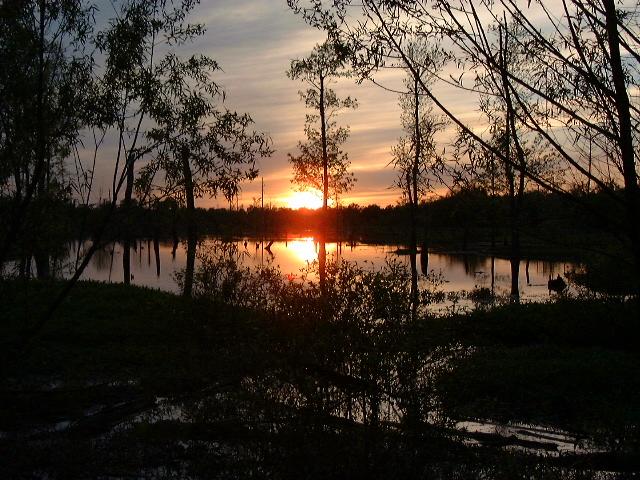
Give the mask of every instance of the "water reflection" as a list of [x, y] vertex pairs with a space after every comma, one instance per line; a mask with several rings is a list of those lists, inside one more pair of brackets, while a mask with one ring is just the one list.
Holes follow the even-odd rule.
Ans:
[[[415, 269], [421, 289], [425, 287], [425, 276], [430, 273], [442, 277], [442, 290], [449, 292], [487, 289], [496, 295], [509, 295], [511, 284], [511, 267], [508, 260], [477, 255], [430, 252], [421, 252], [412, 260], [411, 255], [397, 255], [398, 247], [394, 245], [358, 244], [345, 244], [333, 242], [322, 242], [312, 237], [303, 237], [264, 242], [251, 238], [238, 239], [228, 242], [242, 254], [238, 257], [244, 266], [272, 265], [291, 278], [295, 277], [307, 264], [318, 261], [324, 243], [327, 259], [347, 260], [369, 268], [382, 268], [390, 258], [399, 258], [411, 272]], [[157, 240], [151, 241], [133, 241], [131, 251], [131, 283], [178, 293], [179, 289], [174, 275], [188, 266], [197, 269], [199, 260], [186, 252], [195, 252], [195, 245], [185, 241], [178, 242]], [[562, 275], [574, 267], [572, 263], [531, 260], [523, 260], [520, 270], [520, 293], [524, 300], [548, 299], [547, 281], [550, 276]], [[94, 256], [82, 278], [110, 282], [121, 282], [123, 278], [123, 246], [117, 243], [107, 245]], [[207, 238], [198, 242], [198, 248], [207, 247], [220, 239]], [[69, 247], [68, 262], [72, 263], [75, 258], [78, 246], [73, 244]]]
[[[286, 242], [285, 248], [290, 250], [292, 255], [298, 258], [302, 264], [314, 262], [318, 257], [318, 252], [317, 245], [312, 237], [309, 237]], [[289, 274], [293, 272], [285, 272]]]

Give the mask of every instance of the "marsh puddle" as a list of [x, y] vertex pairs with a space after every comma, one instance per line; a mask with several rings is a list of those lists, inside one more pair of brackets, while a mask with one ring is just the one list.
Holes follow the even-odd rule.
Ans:
[[505, 424], [488, 421], [460, 421], [455, 423], [455, 429], [462, 434], [466, 444], [475, 445], [498, 443], [506, 447], [531, 452], [539, 452], [543, 451], [549, 454], [561, 454], [565, 453], [586, 454], [601, 451], [587, 445], [584, 439], [572, 433], [553, 428], [526, 424]]

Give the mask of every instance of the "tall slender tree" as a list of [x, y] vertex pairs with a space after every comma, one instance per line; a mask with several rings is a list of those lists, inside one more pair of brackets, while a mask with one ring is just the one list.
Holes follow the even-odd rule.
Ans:
[[301, 154], [297, 156], [289, 154], [289, 161], [292, 165], [294, 173], [293, 182], [302, 189], [313, 188], [322, 192], [322, 224], [320, 229], [319, 252], [319, 277], [321, 289], [324, 293], [326, 286], [326, 235], [328, 216], [328, 201], [331, 196], [338, 199], [339, 195], [351, 189], [356, 179], [348, 170], [349, 164], [348, 156], [341, 148], [348, 138], [349, 131], [348, 127], [338, 126], [335, 117], [340, 109], [357, 107], [357, 101], [349, 97], [341, 100], [330, 86], [337, 78], [350, 76], [345, 67], [348, 53], [341, 44], [328, 40], [316, 46], [307, 58], [293, 60], [287, 74], [293, 80], [302, 80], [308, 88], [299, 92], [301, 98], [314, 113], [306, 115], [305, 130], [307, 141], [297, 143]]
[[324, 219], [330, 198], [335, 198], [351, 189], [355, 181], [353, 174], [348, 169], [350, 164], [347, 153], [341, 149], [348, 137], [350, 128], [338, 125], [335, 118], [339, 111], [346, 108], [351, 109], [357, 108], [357, 101], [349, 96], [341, 100], [330, 86], [338, 77], [349, 77], [349, 72], [344, 68], [348, 53], [341, 45], [327, 40], [323, 45], [317, 45], [307, 58], [293, 60], [287, 74], [293, 80], [301, 80], [308, 88], [298, 93], [307, 107], [315, 113], [306, 115], [305, 130], [307, 141], [298, 143], [299, 155], [288, 154], [294, 173], [293, 182], [302, 189], [312, 188], [322, 192]]
[[[530, 182], [525, 173], [530, 172], [550, 182], [557, 181], [557, 171], [554, 159], [548, 152], [543, 141], [538, 148], [533, 150], [529, 145], [539, 137], [530, 132], [527, 137], [525, 127], [519, 119], [522, 108], [530, 108], [530, 105], [516, 105], [513, 101], [512, 87], [508, 81], [508, 72], [517, 72], [521, 65], [526, 65], [526, 49], [519, 43], [512, 40], [519, 37], [517, 25], [509, 25], [504, 17], [495, 26], [498, 36], [495, 48], [496, 56], [501, 66], [501, 71], [482, 70], [477, 74], [475, 83], [477, 90], [483, 92], [480, 97], [479, 108], [487, 122], [489, 135], [488, 142], [494, 150], [501, 152], [502, 156], [498, 157], [462, 131], [457, 141], [458, 155], [462, 150], [464, 160], [462, 168], [468, 175], [455, 174], [456, 179], [470, 186], [488, 191], [490, 195], [502, 194], [508, 199], [508, 206], [511, 276], [511, 297], [518, 300], [520, 293], [519, 279], [521, 256], [521, 213], [523, 208], [525, 191]], [[528, 98], [517, 88], [522, 103]], [[519, 72], [523, 79], [525, 75]]]
[[[122, 202], [124, 222], [123, 234], [123, 262], [124, 284], [130, 283], [131, 227], [135, 220], [132, 216], [133, 197], [136, 169], [140, 161], [156, 147], [154, 141], [145, 135], [145, 129], [151, 120], [151, 109], [158, 93], [158, 86], [166, 72], [161, 63], [163, 56], [172, 54], [166, 50], [190, 42], [203, 33], [203, 25], [184, 22], [187, 16], [194, 7], [193, 3], [174, 4], [167, 0], [129, 0], [113, 4], [119, 9], [118, 13], [96, 37], [97, 44], [105, 59], [104, 73], [100, 79], [102, 98], [100, 104], [104, 106], [107, 122], [115, 126], [118, 140], [118, 157], [115, 164], [124, 163], [125, 187]], [[116, 189], [117, 175], [113, 175], [112, 192]]]
[[398, 172], [396, 186], [400, 188], [403, 196], [410, 208], [410, 250], [417, 251], [417, 227], [420, 202], [424, 200], [427, 193], [433, 190], [437, 184], [441, 182], [444, 166], [443, 156], [437, 150], [436, 135], [446, 127], [445, 119], [435, 114], [432, 103], [424, 93], [421, 82], [430, 83], [430, 80], [426, 78], [439, 61], [437, 49], [433, 49], [423, 42], [416, 42], [409, 47], [411, 57], [419, 66], [415, 73], [407, 70], [407, 76], [404, 81], [406, 92], [400, 94], [401, 124], [406, 135], [400, 138], [397, 145], [392, 148], [392, 164]]
[[[398, 173], [395, 185], [401, 190], [404, 199], [409, 206], [409, 242], [413, 315], [416, 316], [419, 300], [417, 257], [418, 242], [417, 237], [418, 216], [421, 202], [425, 200], [428, 192], [433, 190], [434, 184], [440, 181], [444, 166], [442, 156], [438, 154], [435, 135], [447, 124], [434, 113], [431, 103], [425, 95], [420, 84], [421, 77], [428, 75], [428, 71], [438, 62], [438, 51], [423, 42], [414, 42], [409, 48], [411, 57], [419, 66], [416, 72], [408, 71], [404, 83], [406, 92], [400, 94], [401, 122], [405, 134], [392, 149], [392, 164]], [[423, 218], [425, 230], [422, 247], [422, 258], [427, 258], [427, 219]]]
[[251, 129], [254, 120], [247, 114], [241, 114], [220, 107], [218, 102], [225, 95], [211, 77], [218, 68], [217, 63], [206, 56], [196, 55], [184, 60], [174, 55], [168, 55], [157, 65], [154, 101], [149, 104], [149, 115], [155, 125], [144, 134], [155, 147], [145, 166], [141, 169], [137, 187], [140, 197], [152, 195], [157, 199], [172, 198], [186, 208], [188, 233], [187, 268], [183, 289], [184, 296], [191, 296], [197, 234], [194, 215], [196, 199], [205, 196], [214, 197], [221, 194], [229, 201], [239, 194], [241, 182], [254, 180], [257, 176], [256, 159], [271, 156], [270, 139], [264, 134]]

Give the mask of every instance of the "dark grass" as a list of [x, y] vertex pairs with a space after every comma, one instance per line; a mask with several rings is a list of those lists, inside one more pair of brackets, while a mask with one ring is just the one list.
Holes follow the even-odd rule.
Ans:
[[422, 330], [420, 336], [436, 343], [445, 343], [453, 340], [476, 346], [520, 346], [545, 344], [563, 347], [600, 347], [608, 349], [635, 352], [640, 338], [640, 319], [635, 302], [612, 298], [602, 300], [586, 299], [576, 299], [559, 297], [546, 303], [530, 303], [505, 305], [486, 311], [480, 310], [467, 314], [437, 318], [421, 325]]
[[624, 449], [637, 452], [640, 446], [640, 357], [637, 346], [640, 336], [637, 308], [633, 303], [617, 300], [595, 301], [561, 299], [554, 303], [505, 306], [489, 312], [482, 312], [438, 320], [432, 330], [432, 337], [438, 344], [448, 340], [472, 347], [472, 353], [454, 361], [450, 370], [439, 377], [438, 387], [445, 399], [443, 408], [454, 418], [481, 419], [542, 425], [565, 429], [606, 448]]
[[[231, 335], [236, 342], [241, 342], [249, 331], [256, 332], [255, 315], [240, 310], [221, 308], [211, 309], [203, 303], [188, 301], [174, 295], [150, 289], [92, 282], [83, 282], [70, 295], [29, 346], [29, 353], [26, 357], [17, 353], [15, 375], [8, 376], [19, 383], [42, 377], [65, 383], [107, 380], [124, 382], [134, 379], [161, 383], [168, 379], [189, 377], [189, 371], [206, 371], [207, 363], [227, 356], [217, 354], [220, 348], [229, 354], [227, 338]], [[57, 283], [29, 282], [5, 282], [0, 288], [10, 301], [6, 303], [0, 319], [4, 346], [9, 349], [18, 344], [33, 324], [37, 322], [61, 285]], [[237, 352], [250, 353], [251, 349], [237, 343]]]
[[[433, 377], [445, 413], [456, 419], [482, 419], [539, 424], [567, 429], [623, 455], [607, 468], [633, 470], [637, 464], [627, 462], [637, 453], [640, 395], [637, 311], [632, 304], [619, 301], [562, 301], [546, 304], [512, 305], [490, 311], [445, 318], [428, 318], [387, 331], [394, 337], [374, 338], [350, 325], [323, 325], [303, 319], [278, 319], [269, 314], [190, 300], [144, 288], [81, 282], [31, 345], [28, 354], [8, 356], [1, 385], [0, 429], [9, 435], [0, 440], [0, 449], [6, 453], [0, 476], [29, 479], [36, 472], [48, 472], [53, 478], [90, 478], [104, 475], [215, 478], [568, 478], [579, 472], [587, 479], [595, 465], [588, 459], [542, 458], [492, 447], [468, 448], [453, 440], [441, 427], [363, 424], [331, 414], [332, 392], [375, 393], [377, 377], [355, 379], [339, 371], [341, 358], [350, 355], [372, 372], [397, 356], [405, 356], [408, 363], [436, 351], [460, 351], [449, 366]], [[4, 350], [9, 352], [61, 287], [59, 283], [3, 282], [0, 287], [3, 308], [0, 314], [0, 328]], [[184, 418], [162, 417], [157, 398], [167, 398], [183, 412]], [[57, 433], [46, 430], [59, 421], [70, 421], [72, 427]], [[97, 405], [108, 407], [95, 416], [86, 413]]]
[[75, 289], [43, 329], [27, 346], [27, 353], [16, 349], [30, 328], [41, 316], [61, 284], [37, 282], [5, 282], [1, 287], [5, 302], [0, 321], [6, 362], [3, 371], [0, 421], [4, 427], [18, 428], [21, 422], [34, 423], [78, 416], [91, 405], [138, 399], [152, 400], [155, 396], [168, 396], [188, 393], [212, 384], [229, 382], [264, 364], [260, 351], [263, 337], [254, 316], [242, 311], [220, 308], [214, 310], [203, 304], [151, 289], [85, 282]]

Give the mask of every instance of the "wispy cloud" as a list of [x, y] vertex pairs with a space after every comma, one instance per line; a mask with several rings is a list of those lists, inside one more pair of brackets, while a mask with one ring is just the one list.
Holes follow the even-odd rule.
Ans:
[[[290, 181], [291, 171], [287, 161], [287, 153], [296, 153], [298, 140], [302, 140], [306, 112], [298, 94], [303, 85], [286, 78], [286, 72], [292, 59], [306, 56], [315, 44], [323, 41], [325, 34], [308, 26], [287, 7], [285, 0], [218, 0], [211, 2], [201, 2], [189, 20], [204, 24], [208, 31], [195, 42], [182, 47], [181, 52], [186, 55], [196, 52], [208, 55], [218, 61], [222, 70], [215, 75], [215, 81], [224, 87], [227, 95], [225, 108], [250, 113], [254, 120], [256, 129], [266, 132], [271, 136], [276, 152], [272, 158], [260, 160], [259, 165], [270, 198], [284, 198], [293, 188]], [[339, 119], [340, 124], [351, 126], [351, 136], [346, 146], [354, 171], [359, 179], [346, 201], [378, 202], [384, 204], [393, 203], [398, 195], [387, 188], [393, 182], [394, 172], [388, 167], [391, 147], [401, 134], [397, 95], [367, 82], [359, 86], [351, 79], [343, 79], [334, 87], [339, 95], [357, 97], [359, 102], [358, 110], [344, 113]], [[260, 196], [260, 181], [244, 185], [240, 202], [248, 206], [254, 197]], [[394, 88], [401, 88], [402, 72], [388, 71], [381, 74], [380, 80]], [[203, 199], [198, 203], [202, 206], [226, 205], [225, 201]], [[107, 167], [101, 175], [106, 192], [110, 179]], [[110, 2], [101, 0], [103, 6]]]

